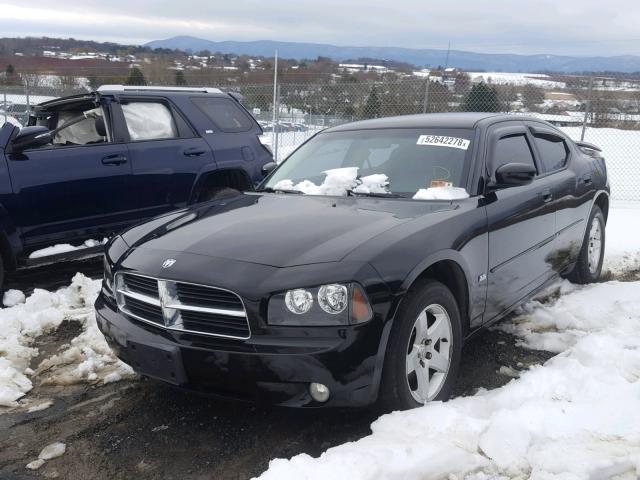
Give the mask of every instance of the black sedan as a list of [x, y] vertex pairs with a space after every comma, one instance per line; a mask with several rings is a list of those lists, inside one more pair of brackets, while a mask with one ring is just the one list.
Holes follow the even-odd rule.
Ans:
[[551, 125], [534, 119], [497, 114], [461, 113], [410, 116], [364, 121], [328, 129], [308, 141], [271, 172], [257, 191], [241, 193], [162, 216], [124, 232], [108, 244], [105, 259], [105, 281], [96, 305], [98, 325], [119, 357], [143, 375], [208, 394], [294, 406], [364, 406], [378, 401], [387, 409], [404, 409], [449, 397], [458, 369], [463, 342], [479, 329], [497, 321], [562, 275], [581, 283], [596, 281], [602, 271], [609, 192], [605, 163], [596, 146], [574, 142]]

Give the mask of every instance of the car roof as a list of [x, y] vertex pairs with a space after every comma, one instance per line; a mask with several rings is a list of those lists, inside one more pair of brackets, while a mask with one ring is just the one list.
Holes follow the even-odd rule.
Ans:
[[357, 130], [372, 129], [405, 128], [475, 128], [480, 123], [486, 121], [490, 123], [509, 120], [513, 121], [530, 120], [538, 120], [524, 116], [518, 115], [518, 116], [502, 113], [480, 112], [454, 112], [450, 113], [435, 113], [399, 116], [373, 119], [354, 122], [330, 128], [324, 132], [333, 132]]

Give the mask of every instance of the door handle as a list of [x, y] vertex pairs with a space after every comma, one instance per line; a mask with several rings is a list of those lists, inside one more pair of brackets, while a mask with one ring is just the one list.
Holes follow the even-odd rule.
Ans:
[[544, 202], [546, 203], [550, 202], [553, 198], [553, 195], [551, 189], [545, 189], [541, 191], [540, 194], [542, 197]]
[[200, 156], [206, 153], [204, 149], [196, 147], [191, 147], [193, 148], [187, 148], [183, 151], [183, 155], [186, 156]]
[[114, 155], [109, 155], [102, 158], [102, 164], [107, 165], [119, 165], [123, 164], [127, 162], [127, 158], [125, 155], [119, 154], [112, 154]]

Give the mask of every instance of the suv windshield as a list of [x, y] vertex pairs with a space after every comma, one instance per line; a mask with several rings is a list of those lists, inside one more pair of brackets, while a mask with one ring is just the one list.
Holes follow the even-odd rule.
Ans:
[[[297, 150], [280, 166], [262, 187], [268, 190], [292, 190], [313, 194], [340, 194], [340, 188], [348, 192], [358, 185], [361, 193], [389, 193], [410, 197], [424, 189], [460, 187], [466, 187], [467, 175], [472, 148], [473, 129], [433, 129], [397, 129], [346, 131], [319, 134]], [[323, 188], [329, 182], [331, 188]]]

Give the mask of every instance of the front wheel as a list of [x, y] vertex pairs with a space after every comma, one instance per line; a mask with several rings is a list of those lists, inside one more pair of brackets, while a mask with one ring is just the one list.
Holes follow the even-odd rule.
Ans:
[[402, 410], [414, 408], [432, 400], [445, 400], [449, 398], [457, 376], [462, 348], [462, 334], [460, 313], [455, 299], [449, 289], [440, 282], [429, 280], [409, 291], [400, 308], [394, 323], [387, 347], [380, 394], [381, 407], [386, 410]]
[[596, 282], [599, 279], [602, 269], [605, 247], [605, 223], [604, 216], [600, 208], [595, 204], [589, 218], [581, 250], [576, 264], [573, 270], [568, 276], [569, 280], [575, 283], [583, 284]]

